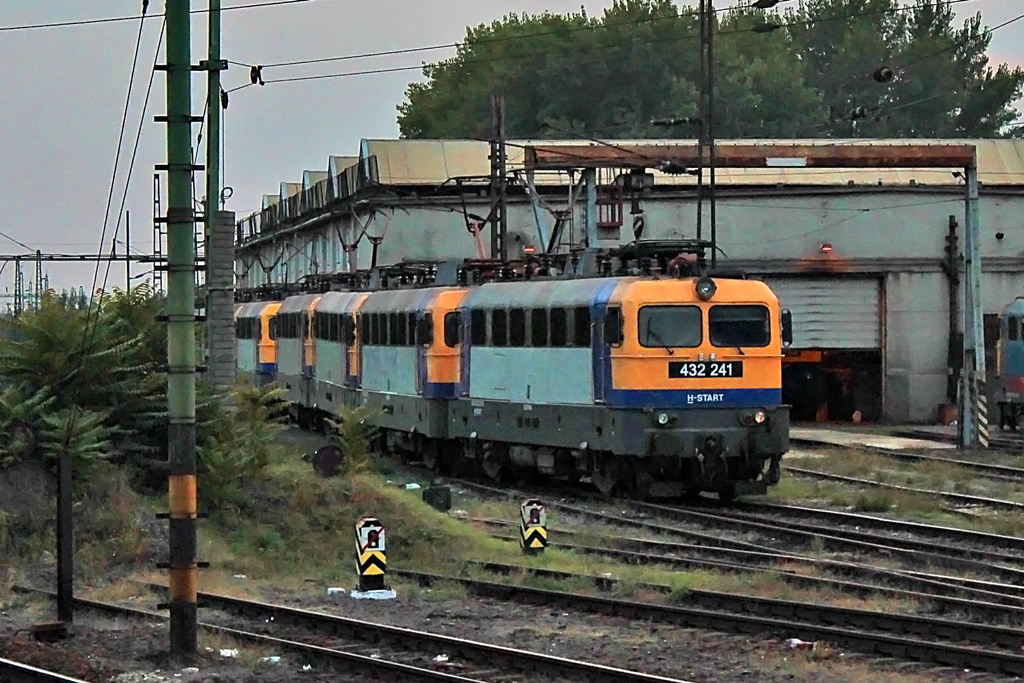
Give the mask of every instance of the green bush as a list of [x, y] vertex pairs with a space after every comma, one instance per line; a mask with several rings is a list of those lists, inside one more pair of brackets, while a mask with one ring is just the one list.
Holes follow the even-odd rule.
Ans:
[[368, 419], [372, 413], [364, 406], [352, 409], [344, 409], [336, 419], [328, 419], [328, 434], [330, 442], [338, 447], [343, 455], [339, 473], [344, 478], [368, 472], [386, 473], [387, 466], [384, 460], [373, 455], [372, 446], [376, 431]]
[[208, 416], [206, 433], [197, 445], [198, 493], [201, 505], [209, 510], [241, 506], [246, 500], [245, 483], [261, 477], [278, 449], [275, 443], [276, 436], [286, 428], [284, 417], [279, 414], [278, 407], [284, 391], [272, 385], [260, 388], [244, 383], [235, 387], [231, 393], [234, 409], [212, 407]]

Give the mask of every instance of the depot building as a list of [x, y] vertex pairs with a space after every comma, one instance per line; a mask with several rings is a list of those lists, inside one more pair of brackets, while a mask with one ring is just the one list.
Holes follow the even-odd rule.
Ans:
[[[784, 392], [797, 420], [935, 422], [943, 404], [954, 403], [962, 349], [963, 287], [962, 266], [966, 187], [963, 169], [901, 169], [755, 168], [716, 170], [716, 233], [719, 263], [767, 282], [794, 316], [794, 341], [784, 357]], [[310, 167], [263, 197], [263, 210], [237, 221], [235, 275], [238, 288], [297, 282], [310, 275], [351, 271], [404, 260], [488, 257], [490, 251], [489, 144], [459, 140], [362, 140], [352, 154], [310, 160]], [[628, 169], [529, 171], [523, 163], [528, 140], [508, 144], [507, 248], [510, 259], [587, 244], [603, 248], [642, 239], [694, 238], [697, 234], [697, 180], [691, 175], [650, 172], [641, 187], [623, 180]], [[999, 311], [1024, 291], [1024, 140], [852, 141], [743, 141], [777, 148], [779, 158], [796, 143], [829, 145], [970, 144], [978, 149], [983, 305], [987, 364], [992, 375]], [[614, 143], [663, 147], [693, 141], [647, 140]], [[707, 198], [702, 201], [702, 237], [709, 238], [710, 212]], [[543, 141], [544, 146], [582, 143]]]

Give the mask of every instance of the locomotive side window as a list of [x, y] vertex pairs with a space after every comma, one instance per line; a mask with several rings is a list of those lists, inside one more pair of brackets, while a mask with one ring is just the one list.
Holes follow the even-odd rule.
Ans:
[[492, 313], [492, 327], [491, 329], [492, 345], [496, 347], [503, 347], [508, 345], [508, 333], [507, 312], [504, 310], [494, 310]]
[[452, 348], [458, 345], [460, 338], [460, 314], [454, 311], [447, 313], [444, 317], [444, 342], [447, 347]]
[[397, 346], [409, 346], [408, 314], [402, 313], [394, 315], [397, 322], [397, 334], [394, 343]]
[[708, 315], [708, 324], [711, 343], [718, 347], [764, 347], [769, 344], [771, 336], [769, 311], [766, 306], [754, 305], [717, 305], [710, 308]]
[[518, 308], [514, 308], [509, 310], [509, 345], [513, 347], [523, 347], [526, 343], [526, 317], [524, 309]]
[[396, 313], [390, 313], [386, 316], [388, 317], [387, 334], [387, 344], [391, 346], [398, 345], [399, 323], [399, 315]]
[[578, 347], [589, 347], [591, 343], [590, 316], [590, 312], [588, 307], [577, 307], [573, 309], [573, 346]]
[[1009, 317], [1007, 321], [1008, 325], [1008, 339], [1011, 341], [1016, 341], [1020, 339], [1020, 331], [1021, 319], [1016, 317]]
[[343, 340], [346, 346], [352, 346], [355, 344], [356, 336], [356, 319], [354, 315], [346, 314], [343, 318], [343, 330], [344, 336]]
[[568, 337], [567, 322], [567, 310], [563, 308], [553, 308], [550, 312], [550, 347], [562, 347], [566, 346]]
[[696, 306], [668, 305], [652, 305], [641, 307], [638, 313], [638, 335], [641, 346], [648, 348], [696, 348], [703, 342], [703, 316], [700, 308]]
[[546, 309], [535, 309], [531, 311], [531, 346], [537, 348], [542, 348], [548, 346], [548, 317]]
[[472, 310], [470, 319], [471, 325], [471, 341], [473, 345], [478, 346], [486, 345], [487, 339], [486, 312], [481, 310]]

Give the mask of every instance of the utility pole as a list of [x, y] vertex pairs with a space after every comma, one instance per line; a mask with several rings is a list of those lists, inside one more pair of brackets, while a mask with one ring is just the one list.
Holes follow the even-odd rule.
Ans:
[[131, 293], [131, 271], [130, 250], [130, 237], [131, 233], [130, 226], [130, 211], [125, 211], [125, 222], [126, 226], [125, 235], [125, 248], [126, 286], [126, 293]]
[[221, 184], [220, 171], [221, 137], [220, 130], [221, 112], [227, 100], [222, 100], [221, 71], [228, 68], [227, 62], [220, 57], [221, 27], [221, 0], [210, 0], [208, 24], [208, 58], [202, 65], [207, 71], [207, 100], [206, 179], [204, 218], [204, 240], [206, 336], [206, 353], [210, 379], [217, 390], [226, 394], [235, 379], [234, 319], [233, 315], [234, 287], [234, 213], [221, 211]]
[[168, 464], [170, 553], [169, 566], [170, 653], [172, 657], [194, 660], [197, 648], [197, 588], [198, 568], [196, 560], [196, 438], [195, 415], [196, 392], [195, 287], [195, 218], [191, 191], [194, 167], [191, 155], [192, 122], [191, 97], [190, 0], [166, 0], [166, 27], [167, 116], [159, 118], [167, 123], [168, 184], [167, 225], [168, 256], [167, 260], [168, 384]]
[[40, 310], [42, 301], [42, 297], [44, 292], [43, 287], [42, 260], [41, 255], [41, 250], [36, 250], [35, 271], [35, 305], [34, 307], [36, 311]]
[[14, 259], [15, 263], [15, 282], [14, 301], [13, 310], [16, 318], [24, 311], [25, 305], [24, 276], [22, 265], [22, 259], [18, 257]]
[[702, 239], [703, 205], [704, 192], [703, 173], [705, 147], [709, 156], [709, 182], [708, 195], [710, 206], [711, 268], [715, 267], [717, 259], [717, 230], [715, 169], [716, 165], [715, 133], [714, 124], [714, 42], [715, 12], [713, 0], [700, 0], [699, 11], [700, 37], [700, 100], [699, 107], [700, 129], [698, 144], [698, 184], [697, 207], [697, 240]]
[[491, 126], [490, 165], [491, 240], [491, 258], [506, 261], [508, 257], [507, 244], [507, 214], [506, 207], [507, 177], [506, 131], [505, 122], [505, 99], [503, 94], [495, 93], [490, 96]]

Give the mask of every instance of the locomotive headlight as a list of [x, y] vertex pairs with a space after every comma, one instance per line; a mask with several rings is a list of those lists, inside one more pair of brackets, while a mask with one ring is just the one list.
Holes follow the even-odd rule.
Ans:
[[717, 286], [711, 278], [703, 275], [697, 282], [695, 287], [697, 296], [702, 300], [706, 301], [712, 298], [717, 290]]
[[766, 413], [762, 410], [757, 410], [753, 415], [753, 419], [754, 423], [759, 425], [764, 423], [766, 419]]
[[662, 426], [664, 426], [668, 424], [670, 420], [670, 416], [666, 413], [659, 413], [657, 416], [657, 423]]

